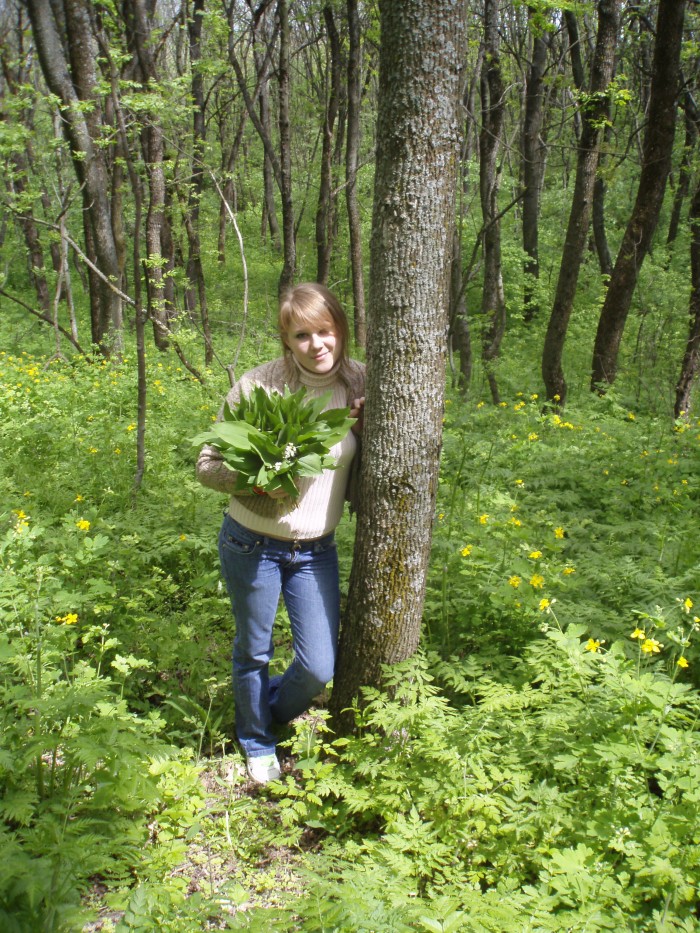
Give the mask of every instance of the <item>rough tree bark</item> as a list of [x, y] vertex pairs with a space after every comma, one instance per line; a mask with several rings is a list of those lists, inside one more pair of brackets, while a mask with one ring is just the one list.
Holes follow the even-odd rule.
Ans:
[[591, 76], [590, 93], [582, 99], [582, 127], [578, 150], [575, 184], [555, 295], [544, 343], [542, 362], [542, 373], [548, 399], [556, 401], [562, 406], [566, 400], [567, 386], [562, 367], [562, 356], [575, 296], [577, 283], [590, 225], [592, 197], [598, 158], [601, 127], [608, 108], [607, 89], [613, 73], [616, 37], [619, 24], [619, 0], [601, 0], [598, 4], [598, 30]]
[[622, 241], [600, 316], [593, 352], [591, 390], [598, 391], [615, 381], [619, 348], [637, 279], [657, 225], [671, 164], [679, 86], [679, 69], [685, 7], [685, 0], [660, 0], [659, 4], [647, 127], [644, 143], [642, 166], [636, 201]]
[[371, 247], [371, 277], [364, 454], [360, 479], [360, 507], [348, 605], [342, 628], [340, 658], [331, 701], [335, 725], [352, 729], [353, 719], [346, 711], [362, 686], [380, 683], [382, 666], [410, 657], [418, 645], [431, 537], [441, 444], [450, 266], [460, 127], [458, 112], [464, 19], [463, 0], [380, 0], [381, 44], [375, 187]]

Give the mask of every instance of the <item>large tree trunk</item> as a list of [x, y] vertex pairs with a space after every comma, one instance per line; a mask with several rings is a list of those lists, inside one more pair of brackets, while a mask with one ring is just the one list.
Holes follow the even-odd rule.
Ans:
[[578, 152], [575, 185], [554, 301], [545, 339], [542, 360], [542, 373], [548, 399], [564, 404], [566, 399], [567, 386], [562, 367], [562, 357], [569, 322], [573, 307], [579, 272], [583, 257], [589, 230], [593, 189], [598, 158], [601, 127], [608, 108], [606, 92], [613, 73], [616, 38], [619, 24], [619, 0], [600, 0], [598, 7], [598, 30], [588, 102], [583, 108], [582, 128]]
[[346, 200], [349, 227], [350, 255], [353, 288], [354, 310], [354, 333], [356, 344], [360, 347], [366, 346], [366, 317], [363, 260], [361, 218], [357, 192], [357, 174], [359, 159], [361, 129], [360, 120], [361, 98], [361, 35], [358, 5], [358, 0], [347, 0], [347, 9], [349, 36], [348, 67], [347, 77], [348, 93], [347, 143], [346, 152]]
[[495, 368], [506, 326], [506, 313], [501, 264], [501, 229], [498, 214], [498, 194], [500, 183], [498, 162], [505, 111], [505, 87], [500, 65], [499, 0], [484, 0], [484, 58], [481, 77], [482, 123], [480, 134], [480, 195], [483, 220], [483, 282], [481, 312], [485, 319], [483, 338], [482, 358], [494, 405], [500, 401]]
[[376, 166], [371, 253], [371, 280], [364, 455], [360, 479], [360, 507], [351, 580], [331, 707], [336, 724], [352, 729], [352, 717], [345, 712], [362, 686], [379, 684], [382, 665], [398, 662], [415, 652], [419, 638], [436, 493], [441, 442], [450, 266], [459, 144], [458, 101], [464, 20], [463, 3], [451, 0], [380, 0], [381, 40]]
[[615, 381], [620, 343], [640, 269], [651, 242], [658, 221], [671, 164], [679, 83], [679, 66], [685, 7], [685, 0], [660, 0], [659, 4], [647, 130], [644, 143], [643, 160], [636, 201], [621, 245], [600, 316], [593, 353], [591, 388], [596, 390]]
[[[26, 0], [40, 63], [48, 88], [59, 100], [65, 134], [69, 144], [78, 181], [82, 187], [87, 253], [108, 280], [119, 282], [119, 260], [112, 227], [109, 195], [111, 187], [102, 144], [101, 106], [96, 87], [97, 80], [90, 4], [82, 0], [56, 0], [53, 6], [43, 0]], [[118, 295], [98, 276], [90, 274], [92, 318], [92, 340], [106, 352], [121, 348], [122, 324], [122, 303]], [[60, 31], [64, 23], [70, 66]], [[54, 9], [60, 13], [62, 22], [59, 27], [54, 15]]]

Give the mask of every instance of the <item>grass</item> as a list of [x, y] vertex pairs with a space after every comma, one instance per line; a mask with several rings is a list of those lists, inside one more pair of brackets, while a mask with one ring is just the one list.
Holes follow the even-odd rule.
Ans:
[[[394, 673], [387, 693], [369, 693], [356, 740], [328, 734], [322, 705], [289, 730], [284, 782], [262, 791], [248, 785], [233, 739], [229, 673], [231, 620], [217, 570], [216, 531], [224, 499], [196, 484], [188, 438], [212, 421], [227, 386], [223, 371], [211, 371], [203, 387], [173, 359], [149, 351], [148, 457], [144, 485], [135, 501], [135, 362], [63, 361], [14, 349], [0, 354], [2, 535], [0, 596], [2, 845], [0, 909], [4, 929], [11, 930], [585, 930], [697, 930], [700, 748], [698, 741], [698, 492], [700, 425], [696, 419], [672, 423], [668, 386], [678, 340], [654, 358], [628, 345], [624, 378], [604, 399], [588, 394], [580, 350], [590, 337], [591, 314], [575, 323], [569, 358], [572, 403], [560, 414], [542, 411], [534, 354], [541, 326], [511, 326], [499, 374], [504, 404], [494, 409], [477, 371], [470, 398], [449, 395], [422, 643], [419, 656]], [[253, 310], [239, 370], [275, 353], [258, 309]], [[343, 581], [347, 581], [355, 525], [347, 516], [339, 529]], [[276, 665], [290, 656], [288, 625], [280, 614]], [[644, 308], [644, 332], [659, 332], [666, 311]], [[201, 348], [183, 332], [183, 344], [196, 359]], [[4, 346], [20, 338], [17, 321]], [[221, 340], [222, 360], [236, 351]]]

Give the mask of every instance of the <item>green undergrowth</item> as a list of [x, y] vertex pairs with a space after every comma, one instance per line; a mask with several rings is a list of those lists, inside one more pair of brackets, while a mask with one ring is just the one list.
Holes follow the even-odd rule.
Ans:
[[[423, 641], [419, 656], [388, 673], [385, 692], [369, 692], [354, 739], [334, 737], [320, 708], [282, 736], [288, 756], [282, 782], [260, 792], [247, 785], [232, 737], [229, 605], [218, 576], [216, 536], [224, 498], [196, 484], [188, 438], [211, 423], [226, 387], [222, 374], [210, 372], [204, 387], [171, 358], [150, 354], [146, 474], [136, 494], [135, 363], [67, 361], [7, 353], [0, 355], [0, 928], [8, 931], [125, 930], [494, 931], [604, 930], [663, 931], [699, 929], [700, 825], [698, 514], [700, 427], [694, 419], [677, 423], [614, 390], [603, 399], [580, 392], [562, 412], [545, 411], [533, 391], [512, 389], [500, 407], [452, 395], [448, 404]], [[349, 572], [353, 526], [347, 518], [339, 530], [343, 580]], [[290, 654], [288, 628], [281, 615], [275, 665], [280, 669]]]

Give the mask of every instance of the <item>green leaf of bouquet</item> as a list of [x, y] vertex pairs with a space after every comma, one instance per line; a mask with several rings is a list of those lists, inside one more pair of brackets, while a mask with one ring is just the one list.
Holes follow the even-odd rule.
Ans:
[[243, 422], [220, 422], [212, 431], [217, 435], [221, 441], [238, 450], [250, 450], [253, 445], [253, 440], [259, 433], [253, 426]]
[[321, 474], [323, 470], [322, 458], [319, 455], [314, 453], [298, 459], [296, 462], [297, 471], [300, 476], [309, 476]]
[[298, 498], [299, 494], [299, 491], [289, 473], [286, 473], [279, 476], [279, 485], [294, 499]]

